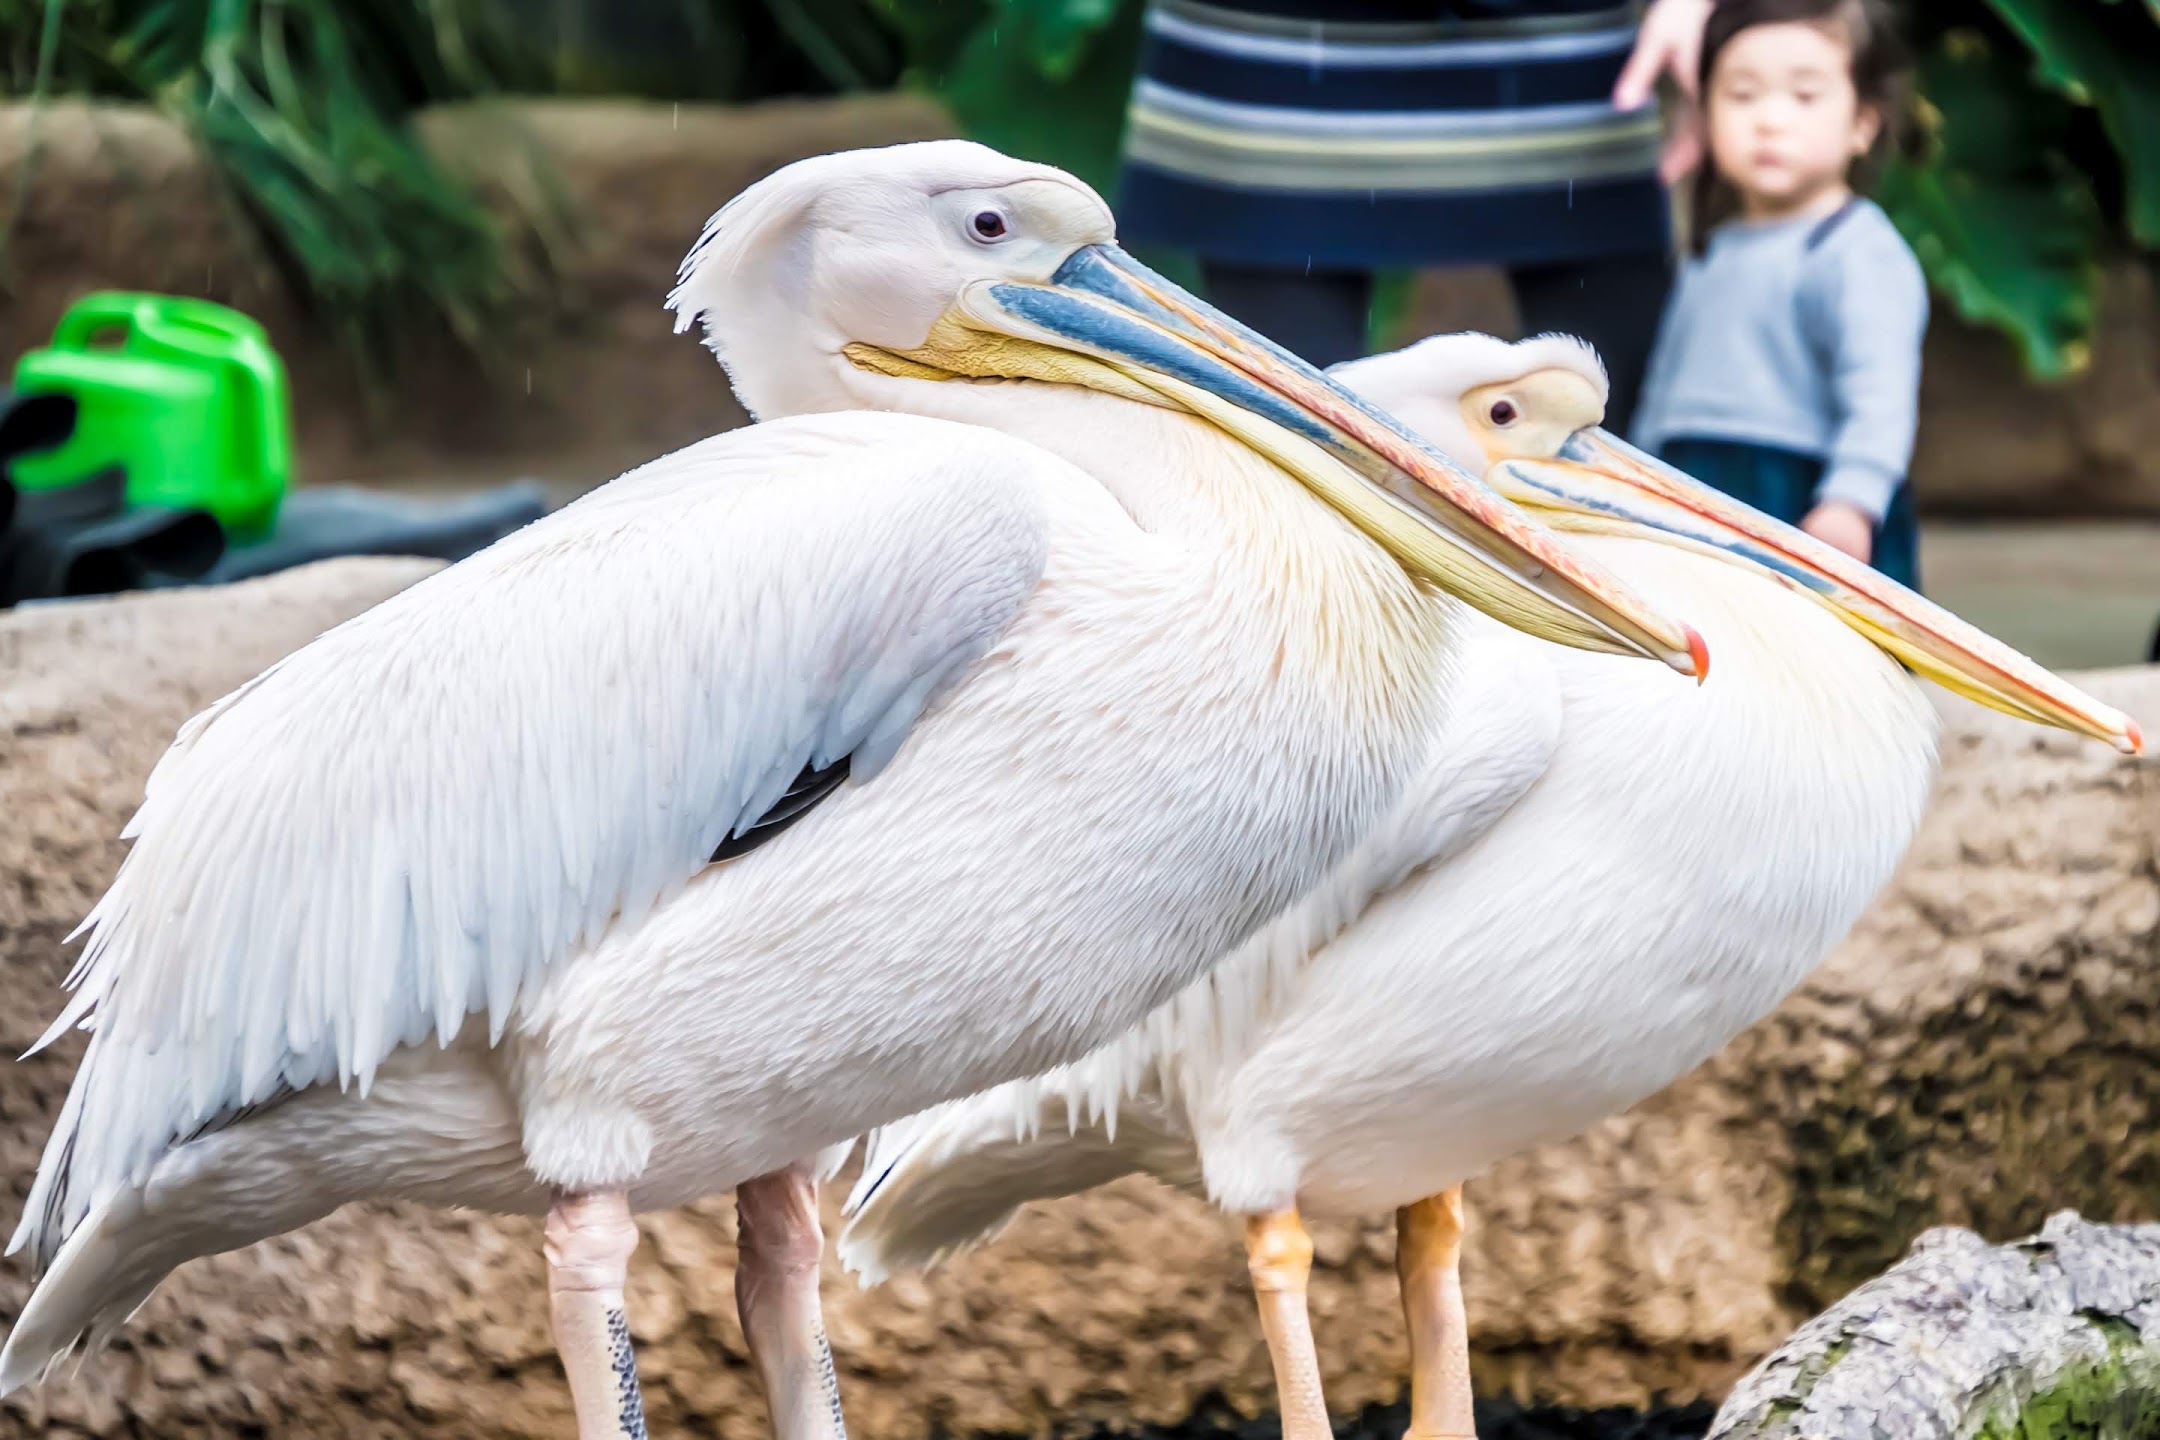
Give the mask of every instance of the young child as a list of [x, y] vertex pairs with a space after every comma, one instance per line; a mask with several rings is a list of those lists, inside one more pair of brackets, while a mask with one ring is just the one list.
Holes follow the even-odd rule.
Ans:
[[1700, 90], [1710, 154], [1695, 191], [1695, 247], [1664, 314], [1634, 432], [1636, 442], [1679, 468], [1917, 588], [1917, 533], [1905, 475], [1913, 444], [1927, 295], [1920, 265], [1880, 208], [1851, 191], [1849, 173], [1873, 149], [1896, 112], [1905, 59], [1875, 0], [1718, 0], [1704, 28]]

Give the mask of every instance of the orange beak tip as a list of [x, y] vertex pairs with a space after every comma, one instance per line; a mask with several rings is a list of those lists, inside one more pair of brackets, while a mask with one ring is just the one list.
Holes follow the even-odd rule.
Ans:
[[[1682, 626], [1684, 632], [1696, 682], [1700, 685], [1706, 682], [1709, 673], [1710, 659], [1707, 644], [1699, 632], [1691, 626]], [[2133, 725], [2132, 734], [2136, 733]]]
[[2135, 755], [2143, 751], [2143, 741], [2142, 730], [2135, 720], [2126, 717], [2124, 737], [2125, 753]]

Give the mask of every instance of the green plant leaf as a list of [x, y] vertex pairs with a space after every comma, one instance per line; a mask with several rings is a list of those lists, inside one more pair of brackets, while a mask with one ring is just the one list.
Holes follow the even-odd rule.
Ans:
[[1402, 347], [1421, 337], [1410, 334], [1408, 328], [1416, 298], [1417, 273], [1413, 271], [1387, 271], [1375, 275], [1371, 306], [1368, 315], [1366, 354], [1380, 354]]
[[1993, 10], [2030, 46], [2042, 81], [2076, 103], [2095, 106], [2119, 157], [2125, 184], [2125, 223], [2135, 241], [2146, 248], [2160, 247], [2160, 24], [2155, 24], [2156, 11], [2131, 0], [1987, 0]]
[[1070, 82], [1090, 53], [1100, 33], [1114, 21], [1118, 12], [1118, 0], [1007, 0], [1002, 8], [1011, 16], [1027, 15], [1032, 21], [1031, 49], [1036, 67], [1045, 78], [1060, 84]]
[[1920, 63], [1920, 80], [1932, 121], [1926, 157], [1892, 165], [1876, 194], [1918, 256], [1932, 283], [1967, 320], [2001, 329], [2016, 342], [2028, 372], [2040, 380], [2058, 380], [2084, 366], [2098, 285], [2102, 225], [2090, 182], [2065, 161], [2061, 145], [2072, 116], [2067, 101], [2035, 86], [2024, 58], [1973, 30], [1953, 30]]
[[1104, 190], [1114, 181], [1127, 101], [1141, 36], [1142, 0], [974, 0], [965, 4], [940, 0], [881, 0], [881, 12], [907, 42], [911, 82], [941, 98], [966, 134], [1010, 154], [1059, 166]]

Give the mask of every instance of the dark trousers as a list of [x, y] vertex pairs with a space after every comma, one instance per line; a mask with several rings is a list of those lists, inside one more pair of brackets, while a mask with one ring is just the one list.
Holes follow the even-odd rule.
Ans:
[[[1604, 425], [1616, 433], [1627, 433], [1671, 281], [1671, 263], [1663, 254], [1646, 253], [1513, 269], [1508, 272], [1525, 336], [1553, 332], [1577, 335], [1592, 344], [1603, 358], [1612, 385]], [[1201, 268], [1209, 300], [1234, 317], [1320, 368], [1365, 355], [1373, 293], [1373, 276], [1362, 271], [1291, 270], [1205, 260]]]
[[[1701, 481], [1777, 519], [1797, 525], [1813, 507], [1824, 468], [1820, 459], [1770, 447], [1721, 440], [1675, 437], [1660, 445], [1659, 457]], [[1871, 564], [1877, 571], [1915, 591], [1919, 590], [1917, 526], [1909, 484], [1900, 484], [1893, 493], [1888, 511], [1876, 527]]]

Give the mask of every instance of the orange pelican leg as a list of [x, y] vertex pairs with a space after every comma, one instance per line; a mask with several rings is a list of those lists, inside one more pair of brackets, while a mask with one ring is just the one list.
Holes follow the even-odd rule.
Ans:
[[1307, 1305], [1307, 1289], [1314, 1248], [1295, 1208], [1248, 1218], [1246, 1239], [1247, 1257], [1278, 1390], [1283, 1440], [1332, 1440], [1332, 1430], [1326, 1407]]
[[1460, 1280], [1459, 1261], [1463, 1222], [1462, 1193], [1459, 1186], [1397, 1210], [1397, 1270], [1412, 1352], [1411, 1417], [1405, 1440], [1475, 1440], [1467, 1325]]

